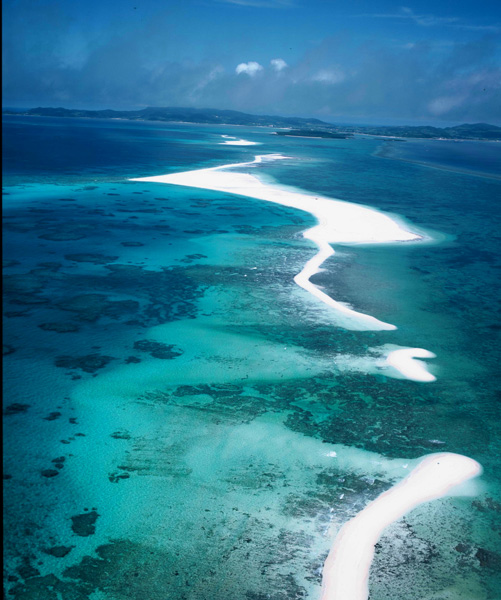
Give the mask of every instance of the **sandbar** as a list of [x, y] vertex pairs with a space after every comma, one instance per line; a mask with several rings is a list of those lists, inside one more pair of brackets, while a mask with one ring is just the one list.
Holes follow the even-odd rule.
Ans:
[[367, 600], [369, 593], [368, 585], [369, 571], [374, 555], [374, 547], [386, 527], [420, 504], [445, 496], [452, 488], [482, 473], [482, 468], [479, 463], [468, 457], [452, 453], [429, 454], [411, 471], [407, 477], [382, 494], [342, 527], [337, 536], [325, 562], [323, 571], [321, 600]]
[[358, 312], [345, 304], [334, 300], [311, 282], [310, 277], [320, 271], [321, 266], [327, 258], [335, 253], [330, 244], [387, 244], [401, 242], [418, 242], [427, 238], [424, 234], [412, 231], [401, 220], [370, 207], [305, 192], [296, 188], [268, 183], [247, 172], [235, 172], [234, 169], [252, 168], [256, 164], [272, 160], [279, 160], [289, 158], [280, 154], [258, 155], [253, 161], [203, 169], [143, 178], [135, 178], [131, 181], [156, 182], [225, 192], [267, 201], [308, 212], [317, 219], [318, 225], [303, 232], [303, 236], [313, 242], [318, 248], [318, 252], [294, 279], [297, 284], [327, 305], [336, 310], [344, 328], [352, 330], [394, 330], [396, 326], [379, 320], [373, 316]]
[[423, 358], [436, 358], [435, 354], [422, 348], [405, 348], [394, 350], [389, 353], [386, 359], [388, 364], [396, 369], [406, 378], [414, 381], [431, 382], [436, 380], [436, 377], [428, 371], [425, 363], [416, 359]]

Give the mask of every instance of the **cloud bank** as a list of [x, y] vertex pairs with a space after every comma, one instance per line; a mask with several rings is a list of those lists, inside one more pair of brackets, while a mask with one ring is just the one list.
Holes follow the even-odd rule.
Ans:
[[[257, 113], [311, 116], [335, 122], [337, 118], [383, 120], [389, 118], [411, 121], [491, 122], [501, 125], [501, 43], [496, 33], [484, 33], [473, 42], [457, 42], [449, 40], [425, 41], [418, 39], [373, 41], [352, 36], [350, 32], [316, 41], [298, 51], [293, 60], [287, 55], [288, 45], [268, 50], [260, 45], [240, 53], [237, 45], [225, 56], [203, 52], [204, 59], [181, 58], [178, 49], [183, 40], [173, 24], [170, 32], [153, 21], [135, 25], [134, 34], [117, 27], [103, 34], [98, 30], [84, 36], [72, 31], [72, 23], [54, 3], [49, 15], [47, 5], [31, 4], [31, 10], [21, 13], [17, 20], [11, 16], [4, 32], [3, 106], [66, 106], [72, 108], [138, 108], [146, 106], [188, 106], [204, 108], [225, 108]], [[397, 16], [430, 28], [433, 20], [402, 10]], [[29, 36], [19, 35], [23, 27], [31, 32]], [[46, 23], [42, 31], [38, 24]]]

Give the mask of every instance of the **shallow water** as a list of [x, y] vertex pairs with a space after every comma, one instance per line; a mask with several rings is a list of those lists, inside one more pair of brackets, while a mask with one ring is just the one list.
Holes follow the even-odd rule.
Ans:
[[[497, 535], [501, 505], [499, 471], [498, 345], [499, 181], [376, 156], [381, 143], [374, 139], [310, 140], [274, 136], [266, 129], [12, 117], [4, 121], [4, 315], [4, 384], [6, 587], [11, 598], [113, 599], [156, 598], [278, 600], [319, 597], [322, 565], [337, 529], [405, 474], [419, 456], [438, 451], [460, 452], [481, 462], [485, 472], [466, 495], [444, 498], [419, 507], [386, 530], [377, 549], [370, 580], [371, 600], [386, 598], [496, 599], [501, 555]], [[330, 311], [292, 281], [316, 250], [301, 234], [315, 222], [306, 212], [229, 194], [126, 179], [246, 161], [267, 152], [288, 155], [291, 159], [261, 164], [259, 174], [289, 186], [399, 214], [422, 229], [439, 232], [436, 245], [340, 246], [312, 281], [336, 299], [399, 327], [394, 331], [348, 331], [336, 326]], [[427, 361], [438, 381], [425, 384], [366, 372], [367, 357], [386, 344], [427, 348], [438, 357]], [[260, 146], [223, 146], [222, 134], [258, 142]]]

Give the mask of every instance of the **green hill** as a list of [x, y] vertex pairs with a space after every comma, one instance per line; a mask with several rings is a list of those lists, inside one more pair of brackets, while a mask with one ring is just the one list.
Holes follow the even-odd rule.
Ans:
[[497, 140], [501, 140], [501, 127], [484, 123], [458, 125], [453, 127], [441, 128], [430, 126], [340, 126], [313, 118], [307, 118], [260, 115], [256, 115], [230, 110], [186, 108], [180, 107], [148, 107], [140, 110], [122, 111], [108, 109], [104, 110], [87, 110], [38, 107], [21, 112], [13, 109], [4, 109], [3, 114], [36, 116], [111, 119], [144, 120], [166, 122], [178, 122], [208, 124], [221, 124], [270, 127], [295, 129], [295, 132], [288, 131], [275, 133], [287, 136], [335, 138], [346, 138], [355, 133], [368, 135], [405, 138], [430, 139]]

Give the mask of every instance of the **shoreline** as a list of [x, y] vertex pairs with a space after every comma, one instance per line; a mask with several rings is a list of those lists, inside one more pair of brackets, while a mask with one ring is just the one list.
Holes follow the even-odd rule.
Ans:
[[317, 254], [307, 262], [301, 271], [293, 278], [296, 284], [336, 311], [341, 318], [342, 326], [351, 330], [395, 330], [396, 326], [350, 308], [343, 303], [335, 301], [318, 287], [310, 282], [310, 278], [321, 269], [321, 265], [336, 252], [330, 244], [387, 244], [405, 242], [421, 242], [432, 240], [423, 233], [414, 232], [388, 215], [376, 209], [327, 197], [311, 194], [298, 189], [264, 182], [257, 177], [248, 173], [227, 172], [231, 169], [251, 167], [266, 161], [282, 160], [288, 158], [281, 154], [257, 155], [253, 161], [150, 177], [132, 178], [131, 181], [138, 181], [178, 185], [224, 192], [276, 203], [310, 213], [317, 219], [317, 225], [303, 232], [303, 237], [314, 243], [318, 250]]
[[[271, 125], [266, 125], [250, 123], [243, 124], [220, 122], [215, 123], [207, 122], [168, 120], [146, 119], [140, 118], [76, 116], [48, 115], [6, 112], [1, 117], [22, 117], [70, 119], [81, 119], [101, 121], [120, 121], [143, 122], [180, 125], [240, 127], [285, 130], [289, 130], [295, 128], [293, 126]], [[462, 142], [484, 142], [501, 143], [501, 138], [496, 139], [490, 138], [458, 138], [436, 137], [408, 137], [401, 135], [390, 135], [365, 133], [352, 131], [341, 132], [354, 137], [356, 136], [374, 138], [385, 140], [399, 138], [406, 141], [439, 141]], [[333, 134], [338, 132], [339, 126], [332, 124], [328, 124], [332, 128], [336, 128]], [[348, 138], [321, 138], [324, 139], [350, 139]], [[283, 136], [286, 137], [307, 137], [305, 136]]]

